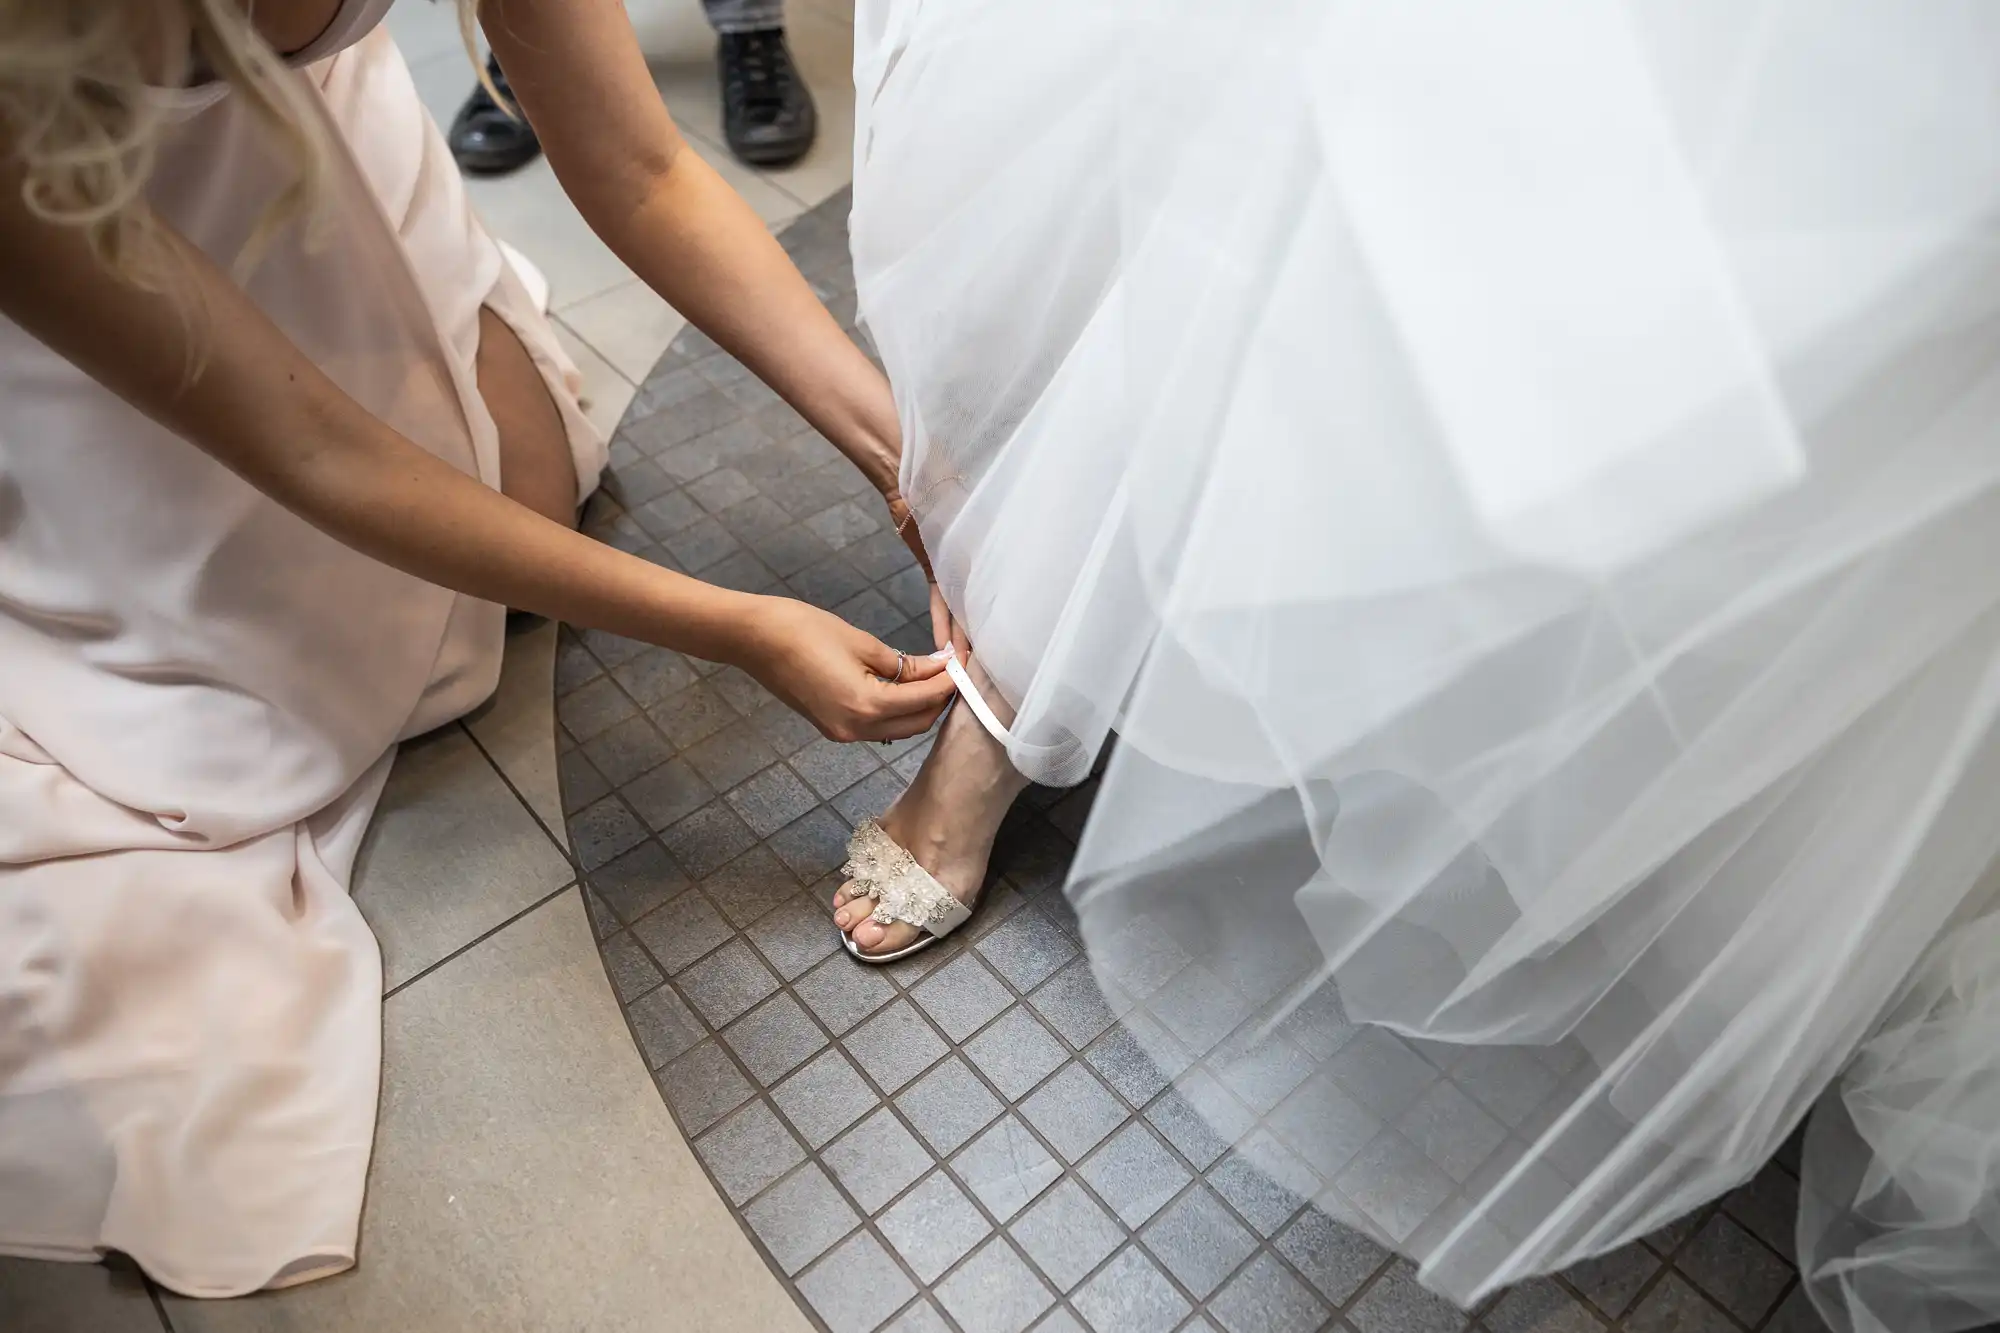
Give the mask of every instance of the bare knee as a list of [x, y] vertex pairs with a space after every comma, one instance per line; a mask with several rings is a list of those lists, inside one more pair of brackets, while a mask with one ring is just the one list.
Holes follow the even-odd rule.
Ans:
[[578, 501], [575, 467], [565, 424], [542, 374], [512, 328], [490, 309], [482, 307], [480, 314], [481, 337], [476, 362], [478, 389], [499, 430], [501, 491], [510, 498], [567, 527], [576, 525]]

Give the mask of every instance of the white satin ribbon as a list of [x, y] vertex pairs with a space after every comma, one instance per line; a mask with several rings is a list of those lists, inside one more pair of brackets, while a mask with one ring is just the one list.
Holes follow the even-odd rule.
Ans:
[[1003, 747], [1011, 747], [1011, 735], [983, 698], [964, 666], [957, 658], [954, 646], [948, 644], [943, 650], [933, 654], [933, 660], [943, 661], [947, 673], [957, 689], [959, 696], [981, 724]]

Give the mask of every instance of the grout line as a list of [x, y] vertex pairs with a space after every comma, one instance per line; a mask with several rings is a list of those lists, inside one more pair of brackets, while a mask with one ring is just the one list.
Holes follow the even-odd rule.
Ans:
[[[569, 866], [578, 883], [582, 881], [582, 872], [572, 852], [544, 821], [539, 813], [511, 777], [465, 721], [461, 718], [458, 725], [509, 791]], [[554, 755], [554, 737], [550, 737], [551, 754], [559, 765], [560, 755]], [[562, 803], [559, 777], [557, 783], [558, 805]], [[553, 719], [553, 704], [550, 713]]]
[[385, 1004], [412, 986], [573, 889], [581, 890], [581, 884], [572, 881], [532, 903], [458, 948], [386, 991], [382, 997]]
[[175, 1333], [175, 1329], [165, 1305], [159, 1286], [150, 1277], [146, 1277], [145, 1282], [153, 1307], [161, 1322], [164, 1333]]

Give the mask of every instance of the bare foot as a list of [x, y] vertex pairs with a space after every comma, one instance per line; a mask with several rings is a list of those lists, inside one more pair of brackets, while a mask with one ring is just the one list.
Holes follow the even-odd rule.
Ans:
[[[962, 703], [954, 707], [916, 779], [880, 820], [883, 830], [961, 902], [971, 907], [980, 893], [993, 843], [1005, 814], [1028, 783], [1009, 763], [1004, 750]], [[891, 954], [916, 942], [923, 932], [908, 923], [879, 924], [870, 919], [874, 904], [869, 898], [851, 897], [854, 885], [849, 881], [834, 895], [835, 922], [864, 954]], [[982, 674], [974, 673], [985, 698], [998, 709], [1002, 702]]]

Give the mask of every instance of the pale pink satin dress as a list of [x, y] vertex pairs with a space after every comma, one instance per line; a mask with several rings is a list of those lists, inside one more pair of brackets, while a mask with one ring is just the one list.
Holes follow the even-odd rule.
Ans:
[[[76, 1261], [122, 1250], [174, 1291], [225, 1296], [332, 1274], [353, 1264], [379, 1084], [381, 967], [376, 944], [347, 892], [351, 870], [398, 741], [462, 715], [493, 691], [501, 662], [504, 612], [396, 572], [319, 534], [178, 437], [158, 428], [14, 326], [0, 319], [0, 1253]], [[469, 204], [446, 148], [380, 20], [389, 0], [349, 0], [330, 31], [296, 62], [336, 131], [338, 190], [323, 249], [286, 237], [247, 284], [253, 299], [346, 391], [422, 447], [490, 485], [500, 484], [496, 428], [474, 389], [479, 308], [489, 305], [517, 330], [551, 386], [567, 423], [582, 493], [595, 487], [605, 448], [576, 407], [574, 370]], [[180, 124], [155, 177], [154, 204], [196, 244], [227, 262], [283, 177], [250, 115], [221, 89], [171, 95]]]

